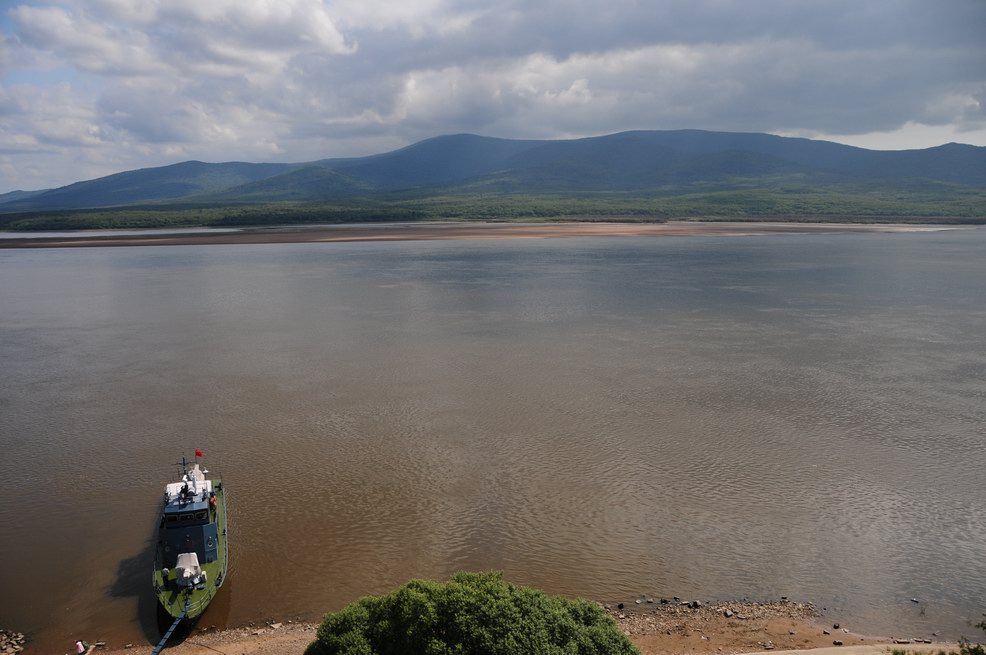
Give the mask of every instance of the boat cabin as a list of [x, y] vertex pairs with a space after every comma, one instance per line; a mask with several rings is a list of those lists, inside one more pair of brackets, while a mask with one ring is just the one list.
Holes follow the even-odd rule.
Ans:
[[165, 567], [175, 567], [180, 553], [195, 553], [200, 562], [206, 563], [218, 560], [218, 531], [215, 494], [211, 480], [205, 478], [206, 471], [201, 470], [198, 464], [194, 464], [180, 481], [168, 484], [165, 491], [164, 505], [159, 532], [159, 544], [163, 549]]

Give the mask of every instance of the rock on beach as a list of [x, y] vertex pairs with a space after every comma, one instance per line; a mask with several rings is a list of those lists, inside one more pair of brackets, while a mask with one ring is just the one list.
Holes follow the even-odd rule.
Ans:
[[14, 632], [0, 629], [0, 654], [7, 655], [13, 655], [24, 650], [25, 637], [23, 633]]

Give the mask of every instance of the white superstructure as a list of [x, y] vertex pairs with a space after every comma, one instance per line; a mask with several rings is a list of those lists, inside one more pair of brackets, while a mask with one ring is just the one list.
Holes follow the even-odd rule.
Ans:
[[[207, 500], [212, 490], [212, 481], [205, 478], [206, 471], [201, 470], [197, 463], [188, 468], [188, 473], [183, 476], [181, 481], [167, 484], [165, 494], [167, 503], [176, 502], [194, 502]], [[183, 490], [188, 493], [183, 500], [182, 496]]]

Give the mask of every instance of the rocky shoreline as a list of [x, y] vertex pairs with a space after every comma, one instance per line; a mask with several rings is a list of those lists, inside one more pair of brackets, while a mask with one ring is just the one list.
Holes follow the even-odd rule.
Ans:
[[0, 629], [0, 654], [7, 655], [12, 655], [20, 652], [24, 650], [25, 636], [23, 633], [14, 632]]
[[[869, 645], [887, 647], [905, 640], [860, 635], [840, 625], [820, 625], [818, 609], [812, 604], [786, 600], [762, 602], [743, 601], [729, 602], [709, 602], [641, 596], [633, 600], [601, 605], [644, 655], [669, 655], [681, 653], [696, 655], [734, 655], [745, 653], [844, 647], [848, 654], [852, 649]], [[270, 620], [263, 623], [222, 630], [209, 626], [198, 626], [180, 642], [169, 646], [167, 652], [176, 655], [208, 655], [217, 651], [230, 655], [302, 655], [315, 636], [317, 624], [296, 619]], [[152, 652], [152, 645], [144, 643], [109, 644], [96, 650], [107, 655], [141, 655]], [[1, 631], [0, 655], [13, 655], [23, 650], [24, 634]], [[935, 644], [948, 651], [949, 645]]]
[[685, 601], [678, 598], [660, 599], [641, 597], [630, 603], [603, 606], [644, 655], [655, 653], [704, 653], [720, 655], [777, 650], [797, 650], [878, 642], [882, 640], [851, 633], [847, 628], [827, 629], [816, 622], [820, 614], [813, 604], [785, 600], [766, 602], [717, 602]]

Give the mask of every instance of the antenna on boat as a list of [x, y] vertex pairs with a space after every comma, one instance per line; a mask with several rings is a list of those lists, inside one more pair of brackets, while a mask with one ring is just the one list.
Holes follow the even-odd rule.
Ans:
[[187, 462], [186, 458], [183, 453], [181, 462], [176, 462], [175, 465], [177, 466], [181, 466], [181, 471], [183, 477], [187, 475], [188, 471]]

